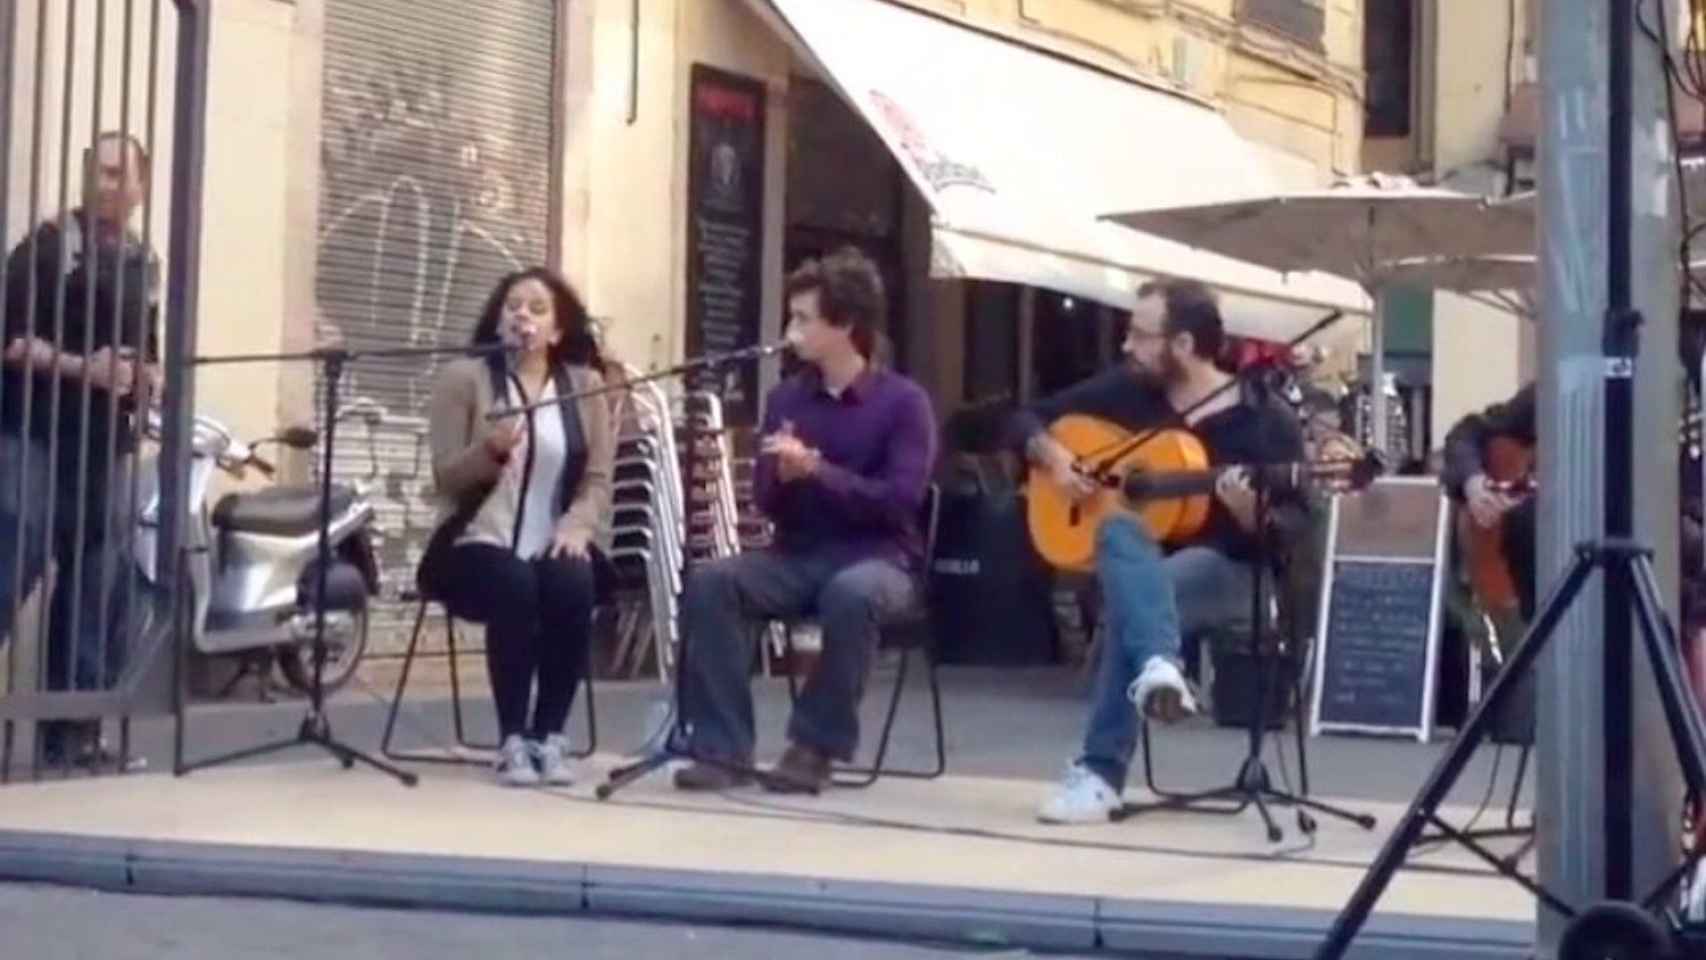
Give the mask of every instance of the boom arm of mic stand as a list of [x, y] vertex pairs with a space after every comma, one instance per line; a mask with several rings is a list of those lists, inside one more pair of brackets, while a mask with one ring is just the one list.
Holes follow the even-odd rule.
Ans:
[[574, 392], [520, 406], [499, 408], [488, 412], [487, 420], [496, 420], [531, 412], [538, 409], [611, 393], [629, 390], [639, 384], [684, 375], [733, 363], [757, 360], [780, 352], [790, 346], [785, 340], [724, 353], [708, 355], [690, 360], [678, 365], [598, 387]]
[[[1103, 480], [1118, 461], [1134, 452], [1153, 440], [1160, 431], [1146, 431], [1115, 447], [1112, 452], [1101, 458], [1091, 472], [1092, 479]], [[1300, 345], [1312, 337], [1335, 324], [1345, 315], [1342, 310], [1334, 310], [1306, 330], [1283, 344], [1288, 351]], [[1243, 377], [1235, 376], [1234, 378], [1195, 402], [1179, 414], [1182, 418], [1186, 418], [1223, 394], [1243, 382]]]

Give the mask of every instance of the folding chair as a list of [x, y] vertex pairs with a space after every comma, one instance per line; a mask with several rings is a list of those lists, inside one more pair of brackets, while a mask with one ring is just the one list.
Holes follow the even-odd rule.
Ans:
[[[468, 740], [464, 725], [457, 653], [455, 617], [443, 602], [416, 590], [405, 593], [402, 598], [406, 602], [419, 602], [419, 607], [394, 696], [391, 703], [380, 747], [381, 753], [393, 761], [485, 765], [491, 762], [490, 758], [452, 753], [447, 754], [396, 751], [391, 748], [396, 723], [425, 624], [429, 606], [436, 604], [443, 609], [447, 633], [452, 709], [452, 724], [457, 746], [463, 750], [493, 752], [499, 748], [496, 743], [476, 743]], [[571, 751], [570, 756], [579, 759], [589, 758], [597, 749], [597, 732], [590, 641], [583, 669], [584, 699], [589, 741], [583, 749]]]
[[[851, 776], [833, 780], [837, 786], [867, 788], [883, 775], [925, 780], [939, 778], [946, 770], [946, 746], [941, 697], [937, 671], [937, 649], [930, 618], [930, 584], [935, 555], [940, 506], [940, 488], [933, 483], [928, 486], [920, 520], [924, 534], [924, 560], [913, 604], [907, 609], [892, 616], [880, 626], [879, 649], [898, 649], [901, 653], [894, 685], [872, 763], [867, 767], [836, 765], [836, 771]], [[924, 657], [930, 693], [934, 729], [935, 765], [927, 769], [887, 768], [885, 760], [913, 652], [921, 652]], [[794, 651], [793, 630], [810, 620], [798, 620], [787, 625], [786, 635], [790, 651]], [[797, 696], [797, 684], [793, 671], [788, 672], [788, 686], [791, 703]]]

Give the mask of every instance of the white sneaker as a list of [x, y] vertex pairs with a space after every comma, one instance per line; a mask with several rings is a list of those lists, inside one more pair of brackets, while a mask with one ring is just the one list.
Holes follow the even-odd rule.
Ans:
[[499, 783], [510, 786], [528, 786], [537, 785], [540, 781], [540, 776], [534, 765], [531, 752], [523, 739], [519, 735], [513, 734], [504, 739], [496, 766], [496, 775]]
[[531, 742], [529, 745], [542, 782], [549, 785], [565, 786], [574, 784], [574, 773], [567, 757], [567, 739], [561, 734], [551, 734], [543, 743]]
[[1128, 696], [1143, 715], [1169, 723], [1176, 722], [1198, 712], [1197, 702], [1177, 664], [1164, 656], [1151, 656], [1139, 676], [1129, 687]]
[[1068, 767], [1063, 781], [1052, 789], [1037, 811], [1039, 822], [1055, 824], [1108, 822], [1122, 804], [1121, 796], [1101, 777], [1082, 764], [1074, 763]]

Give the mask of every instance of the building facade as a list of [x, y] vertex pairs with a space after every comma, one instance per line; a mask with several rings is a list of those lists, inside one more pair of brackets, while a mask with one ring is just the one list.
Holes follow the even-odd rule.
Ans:
[[[645, 370], [700, 352], [774, 339], [781, 333], [781, 277], [801, 260], [851, 242], [880, 261], [893, 289], [886, 357], [928, 385], [944, 418], [967, 403], [1016, 401], [1074, 380], [1113, 356], [1123, 306], [1146, 276], [1186, 272], [1223, 286], [1244, 334], [1275, 338], [1334, 307], [1365, 308], [1346, 284], [1306, 284], [1232, 269], [1196, 254], [1137, 243], [1095, 217], [1141, 206], [1228, 195], [1260, 182], [1274, 189], [1323, 185], [1363, 164], [1363, 11], [1355, 0], [576, 0], [484, 0], [477, 18], [453, 0], [222, 0], [214, 6], [199, 351], [204, 354], [292, 350], [332, 341], [353, 347], [450, 345], [465, 341], [487, 292], [504, 272], [540, 262], [558, 265], [584, 294], [616, 358]], [[337, 471], [377, 485], [390, 585], [407, 586], [433, 517], [421, 436], [434, 363], [353, 365], [345, 389], [379, 415], [342, 430]], [[107, 29], [51, 0], [21, 5], [12, 31], [14, 116], [26, 116], [39, 91], [49, 117], [69, 98], [76, 117], [89, 117], [90, 87], [59, 88], [64, 53], [106, 44], [116, 65], [123, 5], [109, 4]], [[298, 363], [203, 369], [197, 402], [250, 437], [314, 418], [316, 371]], [[29, 135], [12, 132], [7, 243], [27, 230]], [[728, 384], [735, 419], [750, 421], [771, 367]], [[176, 30], [164, 3], [157, 102], [170, 104]], [[155, 195], [166, 197], [172, 148], [169, 118], [153, 129]], [[936, 70], [925, 83], [885, 67], [892, 59]], [[1337, 333], [1352, 354], [1363, 340], [1359, 324]], [[382, 629], [374, 651], [396, 650], [399, 640]], [[116, 68], [101, 96], [117, 100]], [[151, 224], [163, 251], [167, 224]], [[72, 148], [91, 135], [79, 122]]]

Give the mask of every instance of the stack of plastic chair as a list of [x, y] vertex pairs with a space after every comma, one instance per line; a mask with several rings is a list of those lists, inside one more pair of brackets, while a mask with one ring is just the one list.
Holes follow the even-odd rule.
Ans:
[[[678, 404], [678, 435], [690, 433], [694, 440], [693, 457], [685, 468], [692, 479], [687, 493], [688, 547], [693, 562], [735, 555], [748, 548], [738, 504], [731, 434], [725, 419], [721, 400], [715, 393], [696, 391], [684, 395]], [[761, 649], [761, 670], [769, 676], [772, 659], [786, 650], [786, 636], [780, 623], [767, 627], [767, 642]]]
[[679, 605], [686, 531], [683, 486], [670, 401], [654, 382], [643, 382], [624, 393], [613, 478], [610, 555], [619, 595], [618, 636], [613, 662], [616, 672], [636, 676], [650, 654], [661, 679], [668, 683], [677, 646]]

